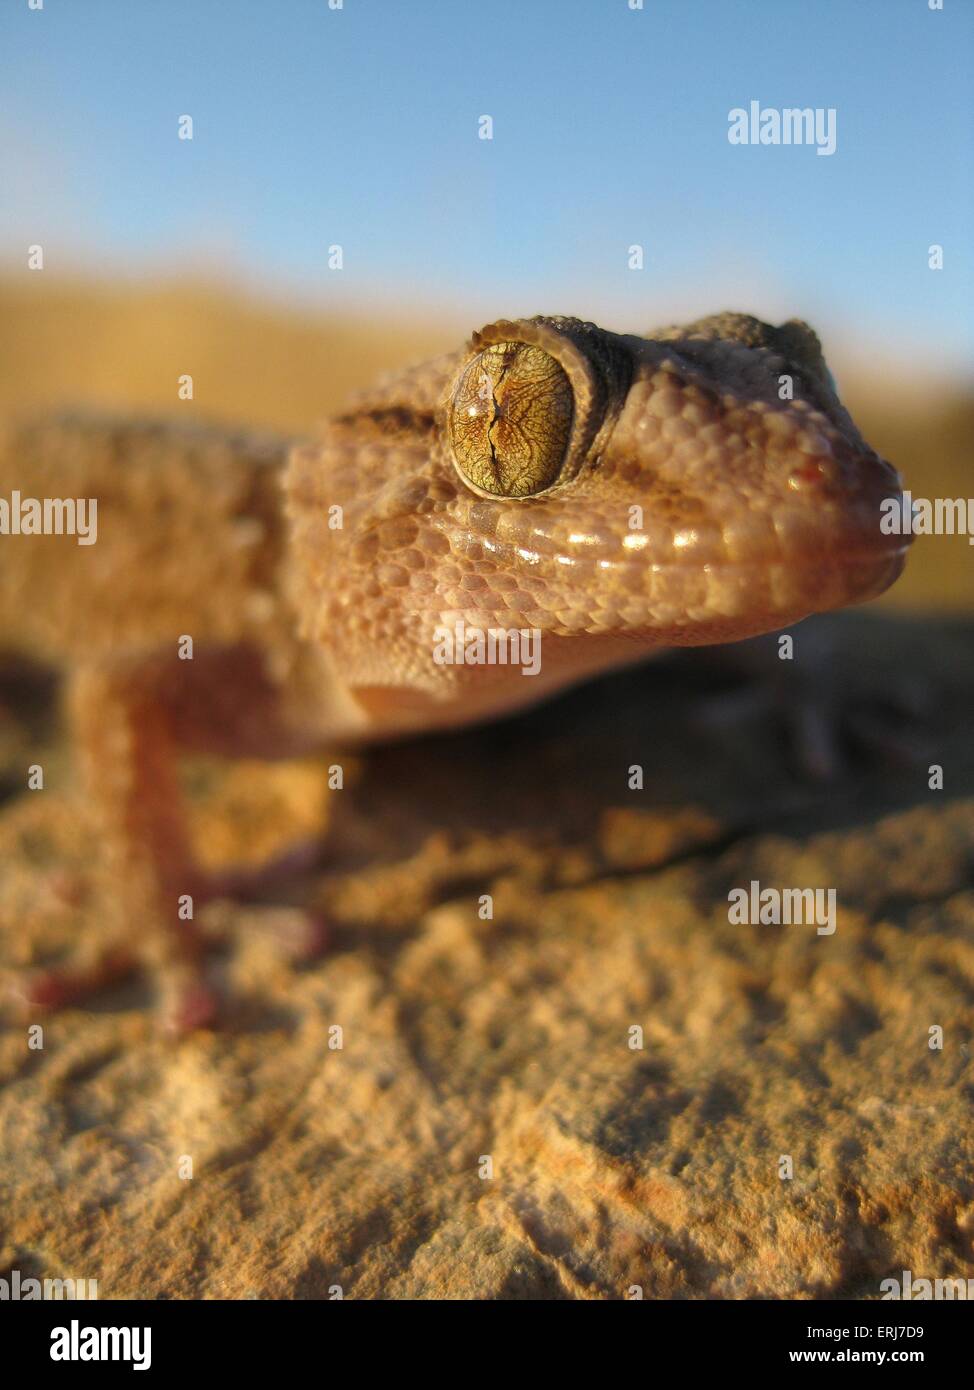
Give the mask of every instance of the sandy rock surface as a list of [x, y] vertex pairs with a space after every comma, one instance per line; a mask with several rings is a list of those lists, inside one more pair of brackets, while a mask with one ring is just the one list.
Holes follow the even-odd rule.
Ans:
[[[270, 855], [294, 839], [325, 832], [328, 857], [272, 902], [210, 909], [227, 939], [212, 965], [228, 999], [224, 1027], [173, 1042], [158, 1035], [145, 980], [44, 1020], [44, 1049], [30, 1050], [24, 1020], [8, 1007], [0, 1034], [0, 1274], [96, 1278], [105, 1297], [404, 1298], [625, 1298], [634, 1284], [648, 1297], [877, 1297], [887, 1276], [974, 1278], [974, 747], [969, 733], [974, 684], [970, 626], [856, 616], [829, 621], [835, 652], [806, 666], [806, 688], [826, 670], [836, 678], [848, 759], [832, 783], [802, 782], [774, 709], [682, 662], [615, 676], [511, 722], [454, 737], [282, 766], [198, 766], [189, 773], [200, 854], [214, 864]], [[8, 974], [98, 938], [99, 902], [63, 891], [98, 855], [46, 688], [4, 671], [0, 747], [0, 951]], [[835, 888], [838, 927], [730, 924], [727, 893], [749, 884]], [[267, 931], [310, 902], [333, 923], [331, 953], [302, 968], [286, 963]], [[45, 791], [22, 792], [25, 759], [44, 763]], [[325, 767], [339, 760], [346, 788], [328, 791]], [[878, 691], [887, 703], [878, 740], [870, 702]], [[931, 763], [944, 766], [944, 790], [928, 789]], [[631, 765], [644, 766], [645, 789], [628, 788]]]

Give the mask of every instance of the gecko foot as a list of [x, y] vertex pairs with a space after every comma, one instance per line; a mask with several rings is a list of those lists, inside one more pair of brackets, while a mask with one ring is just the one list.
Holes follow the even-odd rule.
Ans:
[[[136, 955], [121, 950], [108, 950], [85, 964], [77, 963], [34, 971], [12, 986], [10, 993], [22, 1009], [55, 1012], [86, 1001], [97, 994], [118, 984], [138, 971], [140, 963]], [[201, 971], [181, 972], [167, 983], [161, 1017], [163, 1031], [171, 1036], [181, 1036], [213, 1024], [219, 1014], [219, 999], [217, 993], [203, 978]]]
[[[238, 930], [235, 924], [229, 934], [221, 928], [221, 913], [213, 913], [213, 923], [205, 911], [197, 921], [180, 922], [174, 931], [161, 926], [149, 934], [150, 949], [141, 951], [119, 943], [76, 954], [65, 963], [16, 972], [5, 991], [19, 1013], [54, 1012], [85, 1003], [142, 971], [158, 982], [159, 1014], [162, 1031], [169, 1036], [181, 1036], [215, 1025], [225, 1010], [221, 991], [207, 978], [207, 961], [212, 951]], [[301, 965], [322, 956], [331, 942], [327, 922], [318, 912], [298, 907], [271, 907], [248, 914], [242, 930], [270, 936], [288, 961]], [[226, 879], [205, 886], [197, 884], [196, 901], [200, 904], [217, 899], [226, 902]]]
[[137, 970], [139, 963], [137, 956], [123, 947], [112, 947], [65, 965], [32, 970], [13, 980], [8, 992], [20, 1005], [55, 1011], [69, 1006], [116, 984], [127, 978]]

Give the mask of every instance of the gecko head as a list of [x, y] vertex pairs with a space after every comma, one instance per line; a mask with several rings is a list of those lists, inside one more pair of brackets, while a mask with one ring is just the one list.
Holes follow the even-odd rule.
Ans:
[[733, 640], [781, 628], [807, 615], [875, 597], [890, 585], [903, 567], [907, 538], [882, 532], [883, 512], [901, 499], [899, 474], [868, 447], [841, 405], [814, 332], [795, 320], [775, 328], [743, 314], [721, 314], [683, 328], [663, 329], [644, 339], [612, 334], [572, 318], [499, 321], [476, 333], [451, 374], [437, 420], [439, 500], [426, 514], [426, 524], [449, 552], [445, 609], [473, 623], [537, 628], [557, 637], [597, 636], [642, 648]]
[[[894, 581], [903, 566], [907, 537], [883, 533], [882, 505], [901, 501], [900, 478], [864, 441], [840, 403], [813, 332], [798, 322], [775, 328], [744, 315], [726, 314], [643, 338], [615, 335], [573, 318], [504, 319], [479, 331], [463, 351], [396, 375], [327, 423], [320, 439], [292, 450], [286, 484], [292, 544], [289, 573], [305, 636], [340, 654], [343, 677], [358, 689], [380, 687], [388, 710], [390, 677], [397, 678], [397, 721], [405, 725], [412, 691], [454, 708], [445, 718], [470, 718], [518, 704], [600, 670], [637, 660], [653, 648], [732, 641], [783, 628], [810, 614], [874, 597]], [[483, 632], [542, 634], [545, 654], [540, 679], [526, 682], [508, 665], [438, 664], [435, 634], [458, 626]], [[431, 726], [426, 708], [415, 722]]]

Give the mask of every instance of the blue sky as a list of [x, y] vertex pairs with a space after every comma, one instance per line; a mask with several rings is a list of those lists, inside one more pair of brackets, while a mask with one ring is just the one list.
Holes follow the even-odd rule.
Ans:
[[[381, 313], [393, 305], [477, 321], [506, 313], [569, 312], [630, 329], [728, 306], [774, 318], [799, 313], [878, 357], [919, 354], [939, 371], [968, 370], [974, 360], [974, 3], [950, 0], [936, 13], [922, 0], [649, 0], [636, 12], [624, 0], [346, 0], [338, 12], [324, 0], [47, 0], [38, 12], [23, 0], [2, 0], [0, 30], [0, 263], [22, 266], [29, 242], [45, 245], [46, 274], [82, 269], [103, 276], [213, 274], [289, 301]], [[727, 140], [728, 112], [755, 99], [765, 107], [835, 107], [838, 149], [828, 158], [802, 146], [733, 146]], [[635, 242], [645, 247], [645, 269], [629, 270], [626, 251]], [[944, 271], [926, 267], [931, 242], [945, 246]], [[194, 141], [177, 141], [177, 118], [193, 115]], [[328, 271], [327, 247], [344, 247], [344, 270]], [[478, 140], [478, 117], [494, 120], [494, 140]]]

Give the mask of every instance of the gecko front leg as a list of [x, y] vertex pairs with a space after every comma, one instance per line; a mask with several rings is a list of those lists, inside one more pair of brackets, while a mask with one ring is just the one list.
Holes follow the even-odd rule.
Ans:
[[[207, 940], [196, 919], [196, 910], [209, 900], [259, 885], [259, 875], [207, 874], [195, 860], [179, 773], [180, 757], [188, 752], [289, 756], [305, 750], [306, 743], [289, 719], [286, 704], [255, 653], [237, 648], [215, 652], [190, 662], [173, 655], [81, 667], [69, 679], [68, 708], [87, 801], [98, 828], [103, 853], [95, 874], [97, 890], [113, 920], [108, 944], [95, 955], [80, 955], [68, 963], [39, 971], [24, 981], [18, 992], [31, 1004], [57, 1008], [85, 998], [145, 965], [160, 980], [167, 1026], [178, 1033], [213, 1022], [219, 1002], [204, 973]], [[319, 922], [309, 917], [305, 950], [323, 944]]]
[[[79, 999], [144, 962], [163, 976], [171, 1019], [185, 1027], [213, 1016], [214, 996], [203, 982], [204, 942], [194, 912], [207, 898], [232, 896], [236, 887], [254, 888], [254, 876], [206, 875], [195, 860], [180, 785], [180, 758], [186, 753], [273, 758], [297, 755], [320, 742], [322, 707], [317, 659], [296, 636], [296, 621], [281, 581], [287, 547], [280, 486], [288, 442], [275, 436], [201, 425], [69, 413], [10, 425], [0, 438], [0, 495], [87, 499], [90, 545], [59, 535], [5, 537], [0, 592], [0, 644], [64, 672], [73, 740], [101, 850], [92, 872], [111, 945], [97, 953], [88, 948], [65, 964], [14, 983], [15, 994], [53, 1006]], [[306, 733], [318, 719], [318, 739]], [[193, 899], [193, 919], [184, 908]]]

